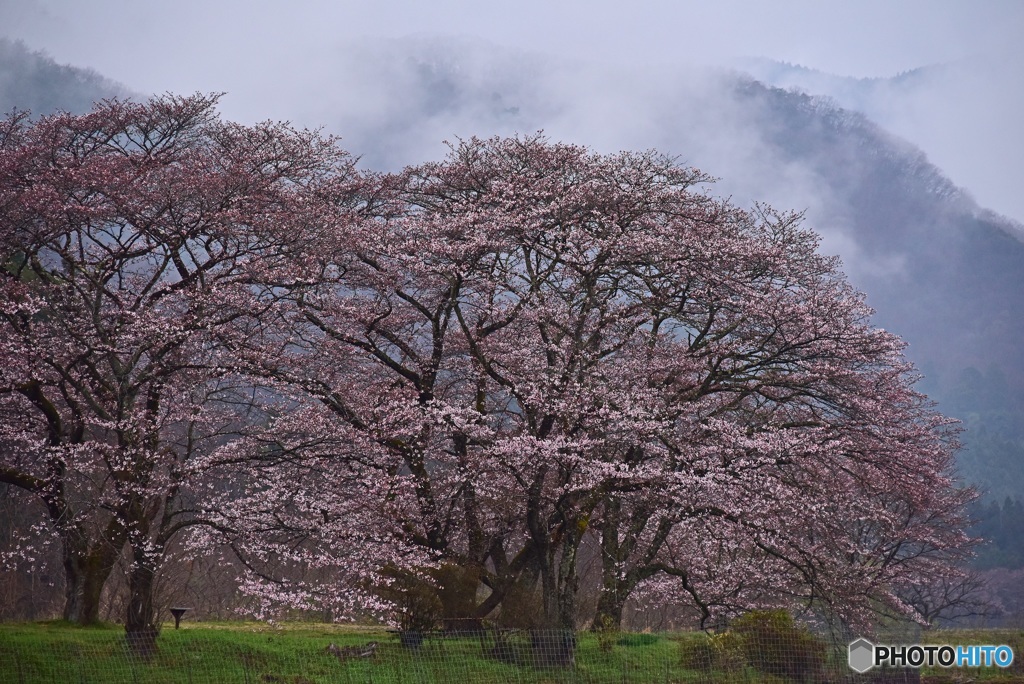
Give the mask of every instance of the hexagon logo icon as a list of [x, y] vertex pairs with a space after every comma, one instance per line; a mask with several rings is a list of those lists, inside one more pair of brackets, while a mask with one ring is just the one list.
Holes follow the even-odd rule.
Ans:
[[848, 663], [850, 668], [859, 673], [864, 673], [873, 667], [874, 653], [874, 645], [863, 637], [849, 644]]

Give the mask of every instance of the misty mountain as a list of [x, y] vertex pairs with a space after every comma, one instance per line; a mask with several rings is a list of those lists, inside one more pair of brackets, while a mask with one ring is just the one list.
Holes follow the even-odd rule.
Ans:
[[800, 65], [760, 58], [749, 58], [736, 61], [737, 69], [770, 86], [811, 94], [825, 95], [835, 100], [842, 108], [862, 112], [878, 122], [887, 119], [887, 112], [907, 106], [907, 100], [914, 99], [920, 92], [950, 69], [949, 65], [934, 65], [916, 68], [887, 78], [860, 78], [837, 75]]
[[877, 310], [876, 323], [900, 334], [909, 343], [908, 354], [926, 376], [921, 387], [940, 403], [940, 409], [965, 421], [964, 448], [959, 461], [964, 475], [995, 499], [1018, 495], [1024, 483], [1024, 368], [1019, 353], [1024, 327], [1024, 245], [1020, 224], [980, 208], [970, 197], [951, 183], [919, 150], [891, 136], [865, 118], [817, 98], [752, 83], [742, 89], [742, 95], [763, 112], [763, 136], [781, 159], [808, 167], [833, 193], [828, 210], [850, 221], [845, 233], [853, 238], [862, 261], [892, 266], [855, 274], [853, 280]]
[[924, 66], [889, 78], [853, 78], [838, 76], [799, 66], [762, 59], [748, 59], [738, 63], [740, 69], [769, 85], [813, 95], [830, 97], [841, 107], [862, 113], [885, 129], [910, 141], [926, 151], [930, 159], [958, 184], [969, 189], [983, 205], [1007, 214], [1019, 221], [1024, 221], [1024, 198], [1019, 191], [1020, 175], [1005, 172], [1019, 167], [1019, 160], [1024, 151], [1024, 127], [1020, 115], [1024, 102], [1024, 81], [1019, 77], [1024, 64], [1024, 53], [1018, 49], [1015, 53], [993, 53], [947, 63]]
[[[828, 98], [777, 87], [740, 72], [667, 66], [645, 69], [563, 61], [464, 40], [420, 39], [368, 43], [337, 49], [331, 56], [331, 80], [306, 83], [297, 78], [286, 94], [291, 120], [337, 132], [365, 167], [386, 171], [444, 156], [444, 139], [531, 133], [543, 129], [550, 138], [588, 145], [600, 152], [654, 148], [721, 178], [710, 190], [746, 207], [756, 201], [805, 212], [807, 225], [822, 234], [822, 251], [840, 255], [849, 278], [877, 311], [875, 322], [905, 338], [909, 356], [925, 376], [920, 387], [966, 425], [961, 472], [997, 500], [1024, 492], [1024, 364], [1018, 340], [1024, 339], [1024, 228], [982, 207], [916, 147], [865, 115], [872, 97], [881, 102], [892, 83], [848, 83], [845, 108], [832, 81]], [[60, 66], [18, 44], [0, 42], [0, 105], [44, 111], [59, 107], [80, 111], [86, 101], [118, 93], [118, 87], [94, 73]], [[927, 75], [911, 73], [901, 76], [905, 85]]]
[[41, 114], [61, 110], [79, 113], [88, 111], [96, 100], [130, 94], [126, 88], [89, 69], [58, 64], [44, 53], [32, 50], [22, 42], [0, 38], [0, 113], [7, 113], [15, 109]]

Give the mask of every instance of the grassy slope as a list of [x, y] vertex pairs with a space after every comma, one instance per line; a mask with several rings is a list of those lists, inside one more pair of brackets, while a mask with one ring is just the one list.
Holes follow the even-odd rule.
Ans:
[[[429, 639], [417, 653], [401, 647], [395, 636], [382, 630], [321, 625], [294, 625], [271, 627], [260, 624], [186, 624], [178, 631], [166, 626], [158, 641], [159, 653], [147, 663], [129, 657], [124, 647], [123, 631], [120, 627], [78, 628], [61, 623], [0, 625], [0, 682], [141, 682], [147, 684], [187, 682], [310, 684], [314, 682], [501, 682], [548, 682], [567, 681], [620, 682], [689, 681], [692, 677], [678, 667], [678, 645], [673, 639], [662, 636], [628, 639], [608, 653], [601, 651], [596, 637], [583, 634], [576, 654], [577, 666], [574, 670], [539, 669], [483, 657], [480, 638]], [[352, 659], [343, 663], [325, 651], [330, 642], [340, 646], [364, 644], [379, 641], [378, 656], [371, 660]], [[524, 656], [527, 651], [524, 635], [511, 646], [510, 657]]]
[[[380, 629], [298, 624], [271, 626], [260, 623], [200, 624], [186, 622], [180, 632], [166, 626], [159, 640], [159, 653], [146, 663], [130, 657], [124, 647], [123, 630], [119, 627], [78, 628], [61, 623], [0, 625], [0, 682], [32, 684], [46, 682], [70, 684], [130, 682], [134, 684], [192, 683], [307, 684], [334, 682], [414, 683], [455, 682], [462, 684], [518, 682], [540, 684], [563, 682], [626, 683], [718, 681], [764, 681], [752, 670], [712, 676], [681, 667], [679, 642], [693, 635], [624, 635], [610, 652], [602, 651], [595, 635], [581, 634], [574, 669], [542, 668], [504, 663], [481, 654], [493, 645], [475, 638], [429, 639], [417, 653], [401, 648], [395, 636]], [[973, 631], [931, 632], [927, 639], [932, 643], [1011, 643], [1018, 657], [1024, 662], [1024, 636], [1020, 632]], [[1024, 681], [1024, 668], [1020, 663], [1010, 671], [930, 671], [923, 682], [951, 682], [966, 674], [973, 681]], [[325, 651], [328, 644], [353, 645], [380, 642], [376, 659], [340, 661]], [[525, 635], [518, 635], [506, 653], [513, 657], [528, 658], [529, 650]]]

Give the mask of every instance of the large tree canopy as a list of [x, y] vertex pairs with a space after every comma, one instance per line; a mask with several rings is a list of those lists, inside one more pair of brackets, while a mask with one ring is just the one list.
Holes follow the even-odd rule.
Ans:
[[870, 312], [796, 214], [741, 209], [709, 194], [710, 177], [653, 152], [606, 155], [536, 137], [460, 141], [445, 160], [386, 175], [360, 173], [332, 139], [278, 125], [236, 126], [217, 120], [213, 98], [162, 98], [144, 105], [110, 102], [83, 117], [9, 118], [0, 134], [0, 327], [1, 480], [36, 496], [64, 546], [70, 618], [104, 576], [124, 547], [133, 557], [131, 624], [152, 624], [152, 576], [171, 536], [188, 527], [193, 543], [233, 548], [246, 571], [240, 587], [261, 605], [328, 606], [341, 611], [385, 610], [407, 578], [462, 578], [441, 588], [452, 616], [482, 618], [536, 595], [536, 625], [570, 627], [586, 620], [578, 603], [581, 550], [600, 548], [599, 621], [616, 623], [630, 597], [684, 603], [705, 619], [753, 607], [795, 605], [858, 621], [881, 609], [907, 611], [900, 592], [957, 572], [953, 563], [968, 545], [960, 517], [966, 497], [949, 478], [956, 433], [917, 391], [899, 339], [870, 325]]
[[959, 517], [964, 497], [947, 478], [954, 444], [948, 425], [911, 386], [915, 378], [897, 337], [869, 326], [870, 312], [794, 214], [741, 210], [702, 191], [708, 177], [654, 153], [606, 155], [535, 138], [464, 141], [444, 161], [381, 180], [380, 193], [391, 197], [339, 231], [324, 231], [308, 252], [274, 278], [278, 319], [236, 349], [255, 372], [300, 389], [320, 403], [314, 425], [339, 443], [359, 445], [357, 455], [339, 457], [367, 478], [382, 478], [371, 492], [405, 492], [399, 519], [407, 541], [442, 561], [472, 569], [491, 592], [475, 611], [485, 617], [517, 587], [536, 587], [547, 625], [571, 626], [577, 622], [577, 555], [587, 533], [599, 535], [604, 566], [600, 611], [617, 622], [625, 599], [647, 588], [669, 601], [685, 596], [704, 614], [797, 600], [857, 619], [883, 604], [899, 608], [898, 586], [951, 569], [942, 560], [965, 544]]
[[233, 382], [216, 352], [215, 332], [237, 317], [240, 303], [246, 303], [254, 272], [281, 258], [300, 231], [294, 222], [318, 188], [344, 182], [352, 164], [331, 140], [276, 124], [246, 127], [220, 122], [214, 110], [217, 97], [164, 97], [142, 104], [110, 101], [79, 117], [61, 113], [32, 122], [20, 114], [8, 118], [0, 129], [0, 408], [0, 480], [35, 495], [62, 544], [66, 584], [65, 618], [86, 623], [97, 620], [100, 590], [124, 547], [131, 550], [131, 598], [126, 619], [130, 630], [151, 631], [155, 617], [152, 596], [154, 576], [169, 540], [183, 528], [204, 521], [191, 491], [202, 455], [223, 442], [225, 431], [237, 429], [239, 415], [224, 403]]

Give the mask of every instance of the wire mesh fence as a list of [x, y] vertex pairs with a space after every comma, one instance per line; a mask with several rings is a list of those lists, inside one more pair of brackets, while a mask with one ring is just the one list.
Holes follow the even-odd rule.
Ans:
[[[949, 674], [924, 674], [918, 668], [886, 668], [858, 675], [848, 667], [846, 652], [817, 637], [802, 638], [773, 629], [732, 629], [712, 636], [702, 633], [601, 633], [554, 630], [482, 630], [471, 633], [397, 633], [358, 631], [313, 636], [258, 630], [247, 634], [236, 631], [198, 628], [163, 631], [153, 652], [144, 655], [129, 647], [123, 636], [111, 631], [76, 630], [73, 639], [42, 639], [38, 635], [18, 636], [16, 632], [0, 632], [0, 683], [149, 684], [173, 683], [316, 684], [336, 683], [415, 684], [439, 682], [476, 683], [587, 684], [799, 682], [950, 682]], [[1005, 672], [1008, 678], [984, 676], [989, 681], [1022, 681], [1020, 672]]]

